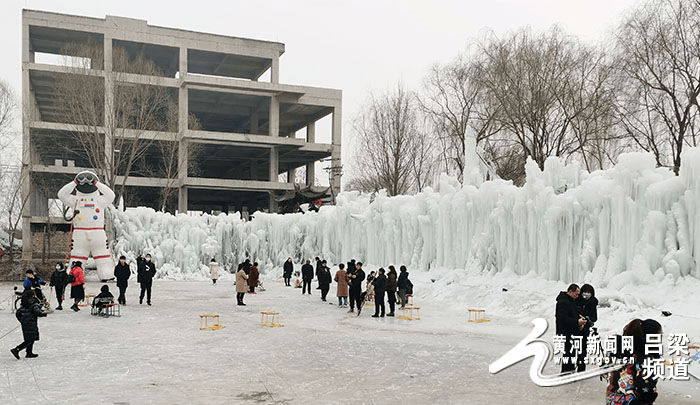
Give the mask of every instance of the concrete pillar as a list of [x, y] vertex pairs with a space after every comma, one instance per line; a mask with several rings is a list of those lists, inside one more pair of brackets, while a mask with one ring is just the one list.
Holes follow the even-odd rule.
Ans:
[[178, 167], [177, 173], [178, 179], [178, 212], [186, 213], [188, 210], [188, 191], [185, 185], [188, 177], [189, 143], [187, 139], [189, 128], [188, 88], [183, 83], [186, 77], [187, 67], [187, 47], [180, 47], [179, 54], [179, 79], [180, 83], [178, 97]]
[[[30, 102], [31, 94], [29, 78], [29, 63], [34, 62], [34, 53], [31, 49], [29, 39], [29, 25], [23, 22], [22, 30], [23, 34], [22, 39], [22, 100], [24, 105], [33, 106], [33, 103]], [[22, 136], [23, 147], [22, 158], [22, 169], [27, 180], [31, 179], [30, 178], [32, 164], [30, 146], [30, 134], [29, 125], [34, 116], [36, 116], [35, 111], [22, 114], [22, 123], [23, 127]], [[23, 239], [22, 260], [28, 260], [32, 258], [31, 228], [31, 219], [32, 213], [30, 208], [30, 204], [25, 204], [22, 208], [22, 237]], [[23, 181], [21, 185], [22, 200], [26, 202], [32, 192], [31, 181]]]
[[292, 169], [288, 171], [287, 172], [287, 183], [294, 184], [295, 181], [296, 169]]
[[341, 157], [341, 141], [342, 121], [341, 106], [336, 106], [333, 111], [332, 118], [332, 142], [331, 161], [332, 167], [336, 167], [336, 170], [331, 170], [331, 175], [330, 184], [333, 189], [333, 195], [337, 196], [340, 192], [341, 178], [341, 170], [342, 166]]
[[275, 137], [279, 136], [279, 101], [276, 95], [272, 95], [270, 103], [269, 120], [269, 135]]
[[108, 31], [104, 37], [103, 45], [104, 63], [105, 100], [104, 109], [105, 149], [105, 158], [108, 162], [106, 167], [112, 169], [110, 173], [105, 173], [105, 175], [116, 176], [116, 170], [114, 170], [115, 160], [113, 144], [114, 128], [114, 79], [112, 71], [113, 65], [112, 38]]
[[[306, 164], [306, 186], [313, 186], [315, 182], [315, 162], [311, 162]], [[315, 122], [312, 122], [307, 125], [307, 143], [315, 143]]]
[[278, 147], [274, 146], [270, 148], [269, 171], [269, 182], [279, 182], [279, 153], [277, 148]]
[[271, 68], [271, 83], [279, 83], [279, 57], [276, 57], [272, 59]]

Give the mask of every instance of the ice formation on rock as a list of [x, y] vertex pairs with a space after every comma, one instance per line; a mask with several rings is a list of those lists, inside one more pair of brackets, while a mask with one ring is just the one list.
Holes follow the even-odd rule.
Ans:
[[292, 256], [297, 263], [303, 258], [323, 257], [333, 263], [355, 259], [378, 265], [405, 264], [410, 268], [424, 270], [433, 267], [522, 274], [533, 273], [552, 280], [593, 282], [598, 286], [619, 283], [631, 277], [645, 283], [670, 277], [690, 276], [700, 278], [697, 256], [700, 251], [700, 217], [697, 200], [700, 193], [700, 147], [685, 150], [679, 177], [665, 168], [656, 168], [654, 159], [646, 153], [622, 154], [616, 167], [587, 174], [575, 165], [565, 165], [557, 158], [548, 158], [543, 172], [531, 160], [526, 165], [527, 182], [522, 188], [502, 180], [486, 181], [478, 186], [466, 185], [444, 175], [440, 178], [439, 191], [428, 189], [418, 195], [389, 197], [380, 191], [370, 203], [370, 196], [352, 192], [341, 193], [337, 198], [337, 206], [324, 206], [317, 212], [281, 215], [256, 212], [252, 221], [243, 222], [238, 213], [228, 215], [174, 216], [143, 208], [114, 211], [115, 253], [132, 255], [148, 250], [162, 269], [161, 277], [206, 277], [206, 264], [214, 257], [227, 268], [249, 257], [261, 263], [261, 267], [280, 267], [286, 258]]

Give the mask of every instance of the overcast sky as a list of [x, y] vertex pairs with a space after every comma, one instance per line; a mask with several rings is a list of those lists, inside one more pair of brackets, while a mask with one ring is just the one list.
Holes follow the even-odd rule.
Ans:
[[[111, 15], [147, 20], [149, 24], [225, 35], [282, 42], [286, 47], [280, 61], [280, 82], [284, 83], [341, 89], [343, 93], [343, 159], [349, 159], [347, 142], [352, 135], [350, 123], [371, 92], [383, 92], [394, 87], [400, 82], [410, 90], [420, 90], [426, 73], [433, 64], [449, 62], [466, 49], [468, 44], [490, 29], [500, 36], [527, 24], [540, 32], [558, 23], [567, 32], [592, 43], [603, 40], [630, 7], [640, 4], [639, 0], [451, 0], [400, 1], [272, 0], [260, 1], [210, 0], [168, 1], [142, 0], [2, 0], [0, 10], [0, 79], [8, 82], [17, 94], [21, 93], [21, 12], [23, 8], [102, 18]], [[320, 141], [331, 142], [329, 137]]]

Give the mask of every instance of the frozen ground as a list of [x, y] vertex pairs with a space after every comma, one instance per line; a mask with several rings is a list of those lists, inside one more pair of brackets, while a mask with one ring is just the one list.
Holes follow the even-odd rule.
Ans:
[[[318, 289], [303, 297], [298, 289], [287, 287], [270, 273], [265, 281], [266, 291], [244, 297], [247, 307], [237, 307], [232, 279], [223, 278], [213, 287], [210, 281], [156, 281], [153, 288], [153, 307], [138, 304], [138, 286], [133, 280], [127, 292], [127, 306], [122, 308], [122, 318], [93, 318], [86, 307], [77, 314], [69, 310], [57, 311], [39, 320], [41, 339], [35, 346], [39, 358], [15, 360], [8, 350], [22, 340], [19, 329], [0, 339], [0, 404], [236, 404], [259, 403], [317, 404], [397, 403], [416, 404], [500, 404], [507, 403], [546, 404], [557, 403], [602, 404], [605, 384], [596, 378], [555, 388], [538, 388], [528, 377], [529, 360], [491, 376], [487, 367], [529, 333], [531, 319], [540, 315], [553, 322], [554, 297], [563, 284], [539, 279], [487, 276], [456, 280], [453, 272], [432, 272], [411, 275], [417, 290], [416, 305], [420, 305], [422, 320], [371, 319], [372, 306], [360, 317], [320, 301]], [[700, 385], [697, 380], [685, 381], [660, 381], [660, 404], [691, 404], [700, 401]], [[614, 305], [601, 309], [601, 333], [634, 316], [656, 316], [656, 309]], [[680, 318], [661, 319], [664, 328], [700, 337], [698, 318]], [[199, 331], [199, 313], [220, 314], [224, 330]], [[0, 337], [12, 330], [18, 323], [4, 301], [0, 306]], [[260, 326], [260, 310], [279, 310], [284, 327], [272, 328]], [[466, 307], [485, 307], [491, 323], [468, 323]], [[698, 299], [682, 293], [686, 308], [698, 308]], [[1, 283], [0, 298], [9, 297], [13, 284]], [[94, 281], [88, 283], [87, 292], [98, 292], [100, 284]], [[597, 294], [604, 302], [615, 292], [602, 291]], [[556, 374], [557, 368], [550, 364], [545, 373]], [[674, 300], [668, 297], [672, 312], [676, 310]], [[335, 302], [334, 284], [328, 297]]]

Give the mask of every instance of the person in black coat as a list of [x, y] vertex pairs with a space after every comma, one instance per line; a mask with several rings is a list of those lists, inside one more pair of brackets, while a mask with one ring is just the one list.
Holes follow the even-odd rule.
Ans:
[[348, 312], [353, 312], [356, 305], [359, 311], [361, 307], [362, 303], [361, 304], [362, 283], [365, 278], [365, 274], [362, 268], [362, 262], [357, 262], [355, 266], [355, 271], [352, 273], [348, 273], [348, 279], [350, 283], [349, 292], [350, 304], [350, 308]]
[[140, 284], [141, 287], [139, 304], [143, 303], [144, 294], [146, 296], [148, 305], [151, 306], [151, 296], [152, 280], [156, 273], [156, 266], [151, 260], [151, 254], [146, 254], [145, 259], [140, 256], [137, 260], [137, 280]]
[[119, 288], [118, 304], [126, 305], [125, 293], [127, 289], [128, 285], [128, 280], [131, 275], [131, 271], [130, 267], [126, 262], [126, 258], [123, 254], [119, 259], [119, 263], [115, 266], [114, 273], [116, 280], [117, 287]]
[[304, 294], [308, 286], [308, 293], [311, 294], [311, 282], [314, 276], [314, 267], [310, 264], [310, 260], [307, 259], [305, 264], [301, 267], [303, 285], [302, 288], [302, 294]]
[[62, 303], [66, 285], [68, 284], [68, 275], [65, 270], [65, 266], [60, 262], [57, 262], [54, 271], [51, 276], [49, 285], [54, 287], [56, 292], [56, 297], [58, 304], [55, 310], [62, 310]]
[[581, 288], [579, 297], [575, 300], [579, 316], [585, 318], [587, 321], [580, 333], [582, 336], [581, 353], [579, 353], [577, 364], [577, 371], [580, 372], [585, 371], [586, 367], [585, 361], [588, 338], [591, 334], [592, 329], [594, 335], [597, 333], [593, 327], [594, 323], [597, 322], [597, 309], [598, 301], [595, 295], [595, 291], [592, 285], [588, 284], [584, 284]]
[[330, 270], [327, 266], [326, 260], [321, 260], [321, 266], [317, 272], [318, 282], [321, 289], [321, 297], [322, 301], [327, 301], [326, 298], [328, 291], [329, 293], [330, 285], [332, 282], [332, 278]]
[[387, 301], [389, 304], [389, 308], [390, 312], [386, 316], [394, 316], [396, 298], [397, 284], [397, 274], [395, 269], [393, 265], [389, 265], [389, 270], [387, 274], [387, 280], [386, 289]]
[[316, 256], [315, 261], [316, 259], [315, 274], [316, 278], [318, 282], [317, 288], [315, 289], [321, 289], [320, 282], [320, 278], [319, 278], [322, 266], [322, 262], [320, 258]]
[[397, 286], [398, 290], [399, 298], [401, 302], [401, 310], [405, 307], [407, 303], [406, 294], [412, 294], [412, 284], [408, 278], [409, 274], [405, 265], [400, 265], [400, 273], [397, 280]]
[[374, 288], [375, 314], [371, 317], [385, 317], [385, 310], [384, 295], [387, 283], [387, 278], [385, 275], [385, 271], [382, 267], [378, 270], [378, 274], [372, 282]]
[[293, 271], [294, 266], [291, 258], [290, 256], [284, 264], [283, 269], [284, 270], [283, 275], [285, 283], [285, 286], [291, 286], [291, 283], [290, 283]]
[[22, 296], [20, 308], [16, 312], [16, 317], [21, 324], [23, 334], [24, 342], [10, 350], [14, 357], [19, 360], [20, 359], [19, 352], [26, 348], [26, 357], [31, 359], [39, 356], [33, 352], [34, 341], [39, 340], [39, 334], [37, 318], [47, 316], [47, 314], [41, 311], [39, 301], [35, 296], [31, 289], [25, 289]]
[[564, 356], [569, 359], [562, 361], [561, 373], [573, 372], [576, 368], [576, 356], [573, 352], [572, 337], [579, 334], [586, 323], [585, 319], [579, 316], [576, 300], [580, 294], [580, 287], [576, 284], [572, 284], [568, 287], [566, 292], [561, 291], [556, 300], [556, 307], [555, 311], [556, 323], [556, 334], [565, 337]]

